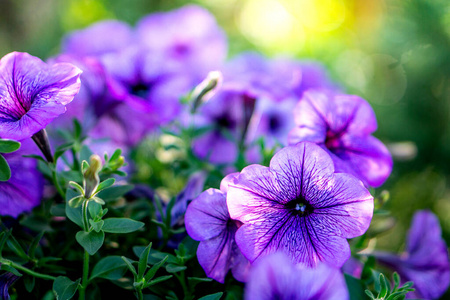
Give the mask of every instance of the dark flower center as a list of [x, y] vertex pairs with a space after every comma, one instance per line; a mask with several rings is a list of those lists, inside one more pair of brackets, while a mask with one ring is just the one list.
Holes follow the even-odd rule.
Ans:
[[345, 131], [337, 132], [333, 132], [328, 130], [326, 136], [325, 142], [325, 146], [330, 150], [332, 151], [341, 148], [341, 143], [340, 139], [344, 132]]
[[142, 83], [139, 83], [131, 87], [130, 92], [134, 95], [142, 98], [146, 98], [149, 90], [149, 86]]
[[190, 51], [189, 45], [181, 43], [176, 45], [175, 45], [172, 50], [175, 55], [178, 56], [183, 57], [181, 56], [186, 56]]
[[295, 199], [290, 201], [285, 204], [285, 207], [293, 213], [293, 214], [301, 216], [307, 216], [313, 213], [314, 209], [312, 205], [305, 199], [301, 196], [300, 196]]
[[282, 123], [281, 123], [279, 118], [275, 115], [271, 115], [269, 119], [269, 130], [272, 132], [277, 132], [279, 128], [280, 128]]
[[223, 128], [228, 129], [232, 129], [235, 127], [235, 123], [230, 116], [226, 114], [223, 114], [215, 118], [214, 122], [218, 130]]

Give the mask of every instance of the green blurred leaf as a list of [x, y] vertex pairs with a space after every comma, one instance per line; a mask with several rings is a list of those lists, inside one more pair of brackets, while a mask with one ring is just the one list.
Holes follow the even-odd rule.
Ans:
[[149, 287], [156, 284], [167, 280], [173, 277], [172, 275], [165, 275], [167, 276], [162, 276], [155, 279], [151, 281], [146, 283], [144, 286], [145, 287]]
[[79, 278], [76, 282], [72, 281], [67, 277], [63, 276], [58, 276], [54, 281], [53, 286], [53, 290], [56, 295], [57, 300], [68, 300], [72, 298], [75, 294], [78, 288], [79, 282], [80, 284], [80, 280]]
[[1, 155], [0, 156], [0, 181], [8, 181], [11, 177], [11, 170], [5, 158]]
[[104, 180], [106, 181], [101, 182], [97, 188], [96, 193], [97, 193], [110, 187], [115, 183], [115, 179], [114, 178], [110, 178], [108, 179]]
[[188, 268], [185, 266], [181, 266], [173, 264], [168, 264], [166, 267], [166, 271], [170, 273], [177, 273], [185, 270]]
[[142, 277], [143, 278], [145, 270], [147, 269], [148, 258], [152, 243], [150, 243], [144, 250], [141, 254], [139, 258], [138, 269], [138, 279], [139, 281]]
[[123, 196], [123, 195], [132, 190], [134, 186], [132, 185], [117, 185], [119, 186], [114, 186], [98, 193], [96, 196], [106, 201], [111, 201]]
[[13, 140], [4, 139], [0, 139], [0, 153], [11, 153], [16, 151], [21, 147], [21, 143]]
[[345, 275], [345, 279], [349, 292], [350, 296], [350, 300], [363, 300], [367, 299], [363, 283], [358, 279], [350, 275], [346, 274], [343, 275]]
[[220, 292], [216, 293], [204, 296], [204, 297], [199, 298], [199, 300], [218, 300], [222, 297], [223, 293], [224, 292]]
[[161, 266], [167, 261], [168, 257], [167, 255], [166, 257], [159, 262], [152, 266], [149, 271], [145, 274], [145, 280], [146, 282], [152, 279]]
[[73, 198], [78, 196], [78, 194], [72, 189], [68, 188], [66, 191], [66, 199], [65, 212], [68, 218], [73, 222], [78, 225], [78, 226], [83, 227], [82, 216], [82, 209], [80, 206], [76, 208], [71, 207], [68, 203], [69, 200]]

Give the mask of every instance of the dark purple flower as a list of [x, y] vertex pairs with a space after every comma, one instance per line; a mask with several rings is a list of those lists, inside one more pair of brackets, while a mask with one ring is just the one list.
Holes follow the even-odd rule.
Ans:
[[[207, 176], [205, 172], [200, 171], [191, 175], [188, 180], [185, 187], [177, 196], [175, 200], [175, 203], [171, 210], [171, 226], [174, 230], [185, 227], [185, 222], [184, 217], [188, 206], [194, 198], [195, 198], [202, 192]], [[181, 233], [173, 236], [168, 242], [168, 246], [173, 248], [177, 248], [179, 243], [186, 237], [186, 233]]]
[[15, 217], [24, 212], [29, 212], [34, 207], [40, 204], [42, 197], [44, 180], [42, 175], [37, 169], [37, 160], [30, 158], [25, 158], [21, 155], [37, 154], [38, 150], [34, 144], [30, 139], [22, 141], [22, 146], [18, 151], [8, 154], [3, 154], [11, 169], [11, 178], [5, 182], [0, 182], [0, 215], [7, 215]]
[[223, 283], [228, 272], [231, 269], [233, 276], [240, 281], [245, 281], [250, 265], [237, 246], [234, 239], [236, 230], [242, 224], [238, 221], [231, 219], [227, 209], [226, 196], [228, 185], [234, 178], [237, 174], [230, 174], [222, 181], [220, 190], [210, 188], [202, 193], [190, 203], [187, 209], [185, 217], [186, 229], [190, 237], [200, 242], [197, 252], [198, 261], [204, 270], [207, 276]]
[[131, 27], [126, 23], [115, 20], [106, 20], [94, 24], [87, 28], [72, 32], [65, 37], [62, 44], [62, 52], [78, 56], [100, 56], [118, 51], [128, 46], [134, 42], [134, 33]]
[[333, 161], [324, 150], [313, 143], [304, 142], [297, 145], [284, 148], [274, 155], [269, 166], [251, 165], [243, 169], [236, 181], [229, 186], [227, 197], [228, 208], [231, 217], [243, 223], [236, 234], [236, 242], [246, 258], [253, 262], [260, 256], [279, 251], [286, 252], [295, 263], [304, 263], [310, 266], [315, 266], [321, 261], [340, 268], [351, 254], [347, 239], [361, 235], [368, 229], [373, 213], [373, 198], [360, 180], [350, 174], [334, 173]]
[[38, 58], [25, 53], [12, 52], [3, 57], [0, 62], [0, 137], [9, 139], [20, 140], [30, 137], [34, 134], [43, 129], [54, 119], [66, 111], [65, 106], [73, 100], [74, 96], [78, 93], [80, 86], [80, 82], [79, 77], [82, 71], [69, 63], [61, 63], [50, 65], [43, 62]]
[[285, 300], [342, 300], [349, 299], [349, 295], [343, 274], [336, 268], [331, 267], [323, 263], [312, 269], [299, 265], [294, 266], [287, 256], [283, 253], [278, 252], [262, 258], [256, 261], [252, 267], [245, 290], [245, 300], [270, 300], [274, 299]]
[[165, 54], [166, 63], [164, 68], [179, 71], [184, 69], [194, 76], [196, 84], [206, 76], [208, 72], [220, 68], [226, 57], [227, 53], [227, 43], [226, 36], [222, 29], [218, 26], [213, 15], [203, 8], [195, 5], [188, 5], [181, 8], [168, 12], [154, 13], [140, 20], [136, 27], [137, 35], [140, 41], [148, 48], [150, 52], [158, 54]]
[[57, 128], [71, 128], [72, 124], [72, 119], [77, 118], [83, 125], [85, 131], [93, 128], [100, 117], [111, 110], [122, 102], [118, 100], [120, 92], [120, 88], [116, 82], [106, 73], [103, 66], [97, 58], [92, 56], [78, 56], [63, 54], [51, 59], [51, 63], [56, 63], [66, 62], [71, 63], [82, 70], [80, 92], [75, 96], [74, 101], [67, 105], [67, 110], [65, 114], [60, 116], [52, 123], [52, 127]]
[[408, 234], [406, 244], [406, 251], [400, 256], [391, 253], [381, 252], [374, 253], [374, 255], [380, 263], [384, 264], [392, 268], [399, 273], [403, 281], [414, 281], [415, 292], [408, 294], [408, 296], [417, 297], [421, 299], [437, 299], [445, 293], [450, 283], [450, 268], [449, 257], [446, 244], [441, 235], [441, 229], [438, 218], [431, 211], [417, 211], [414, 216], [411, 227]]
[[357, 176], [367, 185], [376, 187], [382, 185], [392, 171], [392, 158], [384, 144], [371, 135], [377, 128], [376, 117], [370, 105], [361, 97], [333, 93], [326, 91], [306, 91], [294, 111], [296, 127], [289, 133], [289, 144], [293, 145], [302, 141], [308, 141], [316, 143], [327, 149], [332, 158], [335, 165], [336, 172], [346, 172]]
[[8, 300], [11, 299], [9, 294], [8, 291], [9, 287], [15, 283], [20, 277], [15, 275], [14, 274], [10, 272], [3, 273], [5, 274], [0, 275], [0, 299], [4, 300]]

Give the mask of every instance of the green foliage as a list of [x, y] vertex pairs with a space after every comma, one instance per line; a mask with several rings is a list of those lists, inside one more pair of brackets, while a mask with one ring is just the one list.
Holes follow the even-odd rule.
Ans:
[[405, 299], [406, 295], [410, 292], [414, 291], [412, 282], [407, 282], [400, 287], [400, 277], [396, 271], [393, 275], [394, 286], [392, 288], [390, 282], [381, 272], [375, 285], [378, 295], [376, 296], [369, 290], [364, 291], [370, 298], [374, 300], [401, 300]]
[[75, 294], [78, 288], [79, 282], [80, 284], [80, 278], [76, 281], [71, 281], [68, 277], [60, 276], [54, 280], [53, 286], [53, 290], [57, 300], [68, 300], [72, 298]]
[[76, 235], [76, 239], [81, 246], [91, 255], [93, 255], [100, 249], [103, 244], [105, 236], [104, 232], [102, 231], [98, 232], [94, 230], [93, 231], [87, 232], [83, 231], [79, 231]]

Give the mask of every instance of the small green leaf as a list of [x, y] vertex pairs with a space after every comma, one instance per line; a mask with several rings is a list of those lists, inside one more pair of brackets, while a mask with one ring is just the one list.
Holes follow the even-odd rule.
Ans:
[[5, 158], [1, 155], [0, 156], [0, 181], [8, 181], [11, 177], [11, 170]]
[[363, 283], [358, 279], [354, 277], [347, 274], [343, 274], [345, 275], [345, 279], [349, 292], [350, 296], [350, 300], [360, 300], [365, 299], [367, 298], [365, 292]]
[[397, 290], [398, 286], [399, 288], [400, 282], [400, 277], [398, 273], [396, 272], [394, 272], [392, 276], [393, 276], [394, 286], [394, 291]]
[[128, 233], [133, 232], [143, 227], [144, 223], [130, 219], [126, 218], [109, 218], [104, 220], [103, 231], [111, 233]]
[[126, 270], [127, 266], [126, 262], [119, 256], [109, 256], [100, 260], [95, 266], [92, 271], [91, 276], [89, 280], [91, 280], [98, 277], [107, 279], [112, 280], [116, 280], [122, 277]]
[[68, 201], [71, 199], [78, 196], [78, 194], [73, 190], [69, 188], [66, 191], [66, 199], [65, 212], [67, 216], [70, 220], [76, 224], [81, 227], [83, 227], [82, 216], [82, 211], [81, 207], [74, 208], [69, 206]]
[[103, 220], [95, 221], [91, 219], [89, 219], [89, 222], [90, 224], [96, 232], [100, 232], [100, 229], [101, 231], [104, 224], [104, 221]]
[[53, 286], [53, 290], [56, 296], [57, 300], [68, 300], [72, 298], [75, 294], [78, 288], [79, 283], [80, 279], [74, 282], [69, 279], [68, 277], [60, 276], [54, 280]]
[[103, 231], [99, 232], [93, 231], [88, 232], [80, 231], [76, 234], [76, 239], [81, 246], [91, 255], [94, 255], [100, 248], [103, 244], [104, 240], [104, 233]]
[[35, 284], [35, 277], [31, 276], [25, 276], [24, 279], [24, 284], [26, 289], [30, 294], [34, 288]]
[[166, 267], [167, 272], [171, 273], [175, 273], [183, 271], [187, 269], [187, 267], [185, 266], [181, 266], [173, 264], [168, 264]]
[[0, 139], [0, 153], [11, 153], [16, 151], [21, 147], [21, 143], [13, 140], [4, 139]]
[[113, 161], [118, 159], [122, 153], [122, 151], [119, 147], [118, 149], [116, 149], [112, 156], [111, 155], [110, 161]]
[[102, 209], [101, 205], [95, 202], [90, 202], [88, 206], [88, 210], [91, 217], [91, 218], [95, 219], [98, 215], [99, 216], [102, 210]]
[[151, 267], [149, 271], [145, 274], [145, 280], [146, 282], [152, 279], [160, 267], [167, 261], [168, 257], [167, 255], [166, 257], [156, 264]]
[[32, 242], [28, 250], [29, 255], [31, 258], [35, 258], [35, 252], [39, 243], [42, 238], [44, 234], [44, 231], [43, 231], [35, 237]]
[[104, 205], [105, 203], [106, 202], [102, 199], [98, 197], [95, 196], [91, 198], [93, 201], [101, 205]]
[[147, 265], [149, 253], [152, 245], [152, 243], [150, 243], [141, 254], [139, 259], [138, 268], [138, 279], [139, 281], [142, 277], [143, 278], [145, 270], [147, 269]]
[[72, 208], [78, 208], [83, 202], [85, 200], [83, 195], [80, 195], [73, 198], [68, 201], [68, 205]]
[[77, 141], [81, 136], [82, 132], [82, 128], [81, 125], [78, 120], [74, 118], [73, 120], [74, 130], [74, 136]]
[[28, 261], [30, 259], [29, 257], [23, 249], [21, 245], [19, 243], [14, 237], [13, 235], [10, 235], [8, 241], [7, 239], [7, 244], [10, 249], [17, 255], [21, 258]]
[[69, 185], [77, 190], [78, 190], [78, 192], [82, 195], [84, 195], [84, 191], [83, 187], [76, 182], [72, 181], [69, 181]]
[[216, 293], [204, 296], [204, 297], [199, 298], [199, 300], [218, 300], [222, 297], [223, 293], [224, 292], [220, 292]]
[[83, 160], [82, 163], [82, 173], [84, 174], [89, 167], [89, 163], [85, 160]]
[[95, 193], [97, 193], [112, 186], [115, 182], [115, 179], [113, 178], [109, 178], [99, 184], [97, 188]]
[[23, 157], [29, 158], [33, 158], [43, 162], [46, 164], [47, 164], [47, 162], [42, 156], [38, 155], [23, 155]]
[[121, 258], [126, 264], [129, 270], [133, 273], [134, 277], [137, 277], [137, 273], [134, 267], [129, 259], [123, 256]]
[[165, 275], [167, 276], [162, 276], [155, 279], [151, 281], [146, 283], [144, 286], [144, 288], [147, 288], [148, 287], [156, 284], [167, 280], [173, 277], [172, 275]]
[[386, 279], [384, 275], [382, 274], [381, 273], [379, 277], [380, 287], [380, 291], [378, 297], [379, 298], [385, 298], [388, 293], [388, 289], [387, 284], [390, 284], [386, 282]]
[[74, 144], [73, 142], [69, 142], [62, 145], [57, 148], [56, 148], [54, 156], [54, 160], [57, 161], [59, 157], [60, 157], [68, 150], [72, 148], [73, 148]]
[[376, 299], [376, 298], [370, 290], [365, 290], [365, 293], [372, 299]]

